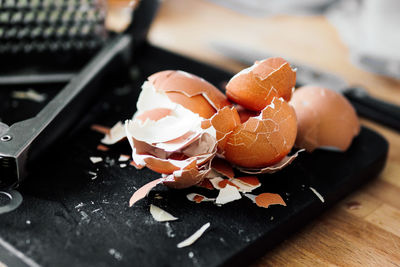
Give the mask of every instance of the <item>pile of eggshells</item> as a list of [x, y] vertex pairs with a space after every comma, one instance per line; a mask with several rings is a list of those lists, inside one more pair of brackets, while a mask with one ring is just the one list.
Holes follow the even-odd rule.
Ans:
[[[232, 167], [249, 174], [273, 173], [289, 165], [298, 155], [304, 149], [310, 152], [317, 148], [326, 148], [342, 151], [347, 150], [353, 139], [360, 131], [359, 121], [353, 108], [343, 96], [327, 89], [309, 86], [295, 89], [296, 73], [288, 62], [281, 58], [269, 58], [258, 62], [234, 75], [226, 85], [226, 96], [214, 86], [202, 78], [183, 71], [167, 70], [153, 74], [144, 82], [137, 104], [137, 110], [132, 119], [118, 126], [124, 128], [125, 135], [117, 128], [113, 136], [106, 136], [104, 140], [120, 139], [126, 135], [132, 149], [132, 165], [139, 169], [146, 167], [160, 174], [161, 178], [148, 183], [136, 192], [131, 199], [130, 205], [141, 199], [155, 186], [160, 183], [173, 188], [185, 188], [197, 185], [211, 184], [218, 189], [219, 184], [225, 180], [224, 187], [229, 184], [246, 193], [255, 188], [258, 182], [257, 178], [238, 179], [234, 177]], [[190, 200], [208, 200], [204, 196], [192, 195]]]

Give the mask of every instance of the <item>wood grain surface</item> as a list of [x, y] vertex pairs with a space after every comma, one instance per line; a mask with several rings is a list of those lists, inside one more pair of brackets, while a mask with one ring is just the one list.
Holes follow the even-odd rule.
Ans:
[[[348, 49], [341, 41], [333, 26], [323, 16], [300, 17], [285, 16], [265, 17], [249, 17], [203, 0], [165, 0], [151, 29], [149, 37], [151, 43], [205, 62], [233, 71], [239, 71], [243, 66], [218, 54], [212, 50], [209, 43], [217, 41], [230, 42], [294, 59], [340, 75], [350, 83], [364, 86], [372, 95], [400, 105], [400, 81], [373, 74], [359, 69], [351, 63]], [[388, 162], [382, 174], [375, 180], [341, 202], [294, 236], [266, 254], [254, 266], [284, 265], [309, 266], [319, 265], [328, 266], [400, 266], [400, 134], [376, 123], [361, 119], [362, 124], [371, 128], [385, 136], [390, 144]]]

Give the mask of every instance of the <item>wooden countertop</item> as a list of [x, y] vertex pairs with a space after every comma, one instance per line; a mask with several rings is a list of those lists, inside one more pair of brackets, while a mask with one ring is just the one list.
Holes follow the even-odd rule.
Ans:
[[[151, 29], [149, 37], [151, 43], [218, 66], [233, 71], [238, 71], [243, 66], [219, 55], [209, 47], [211, 41], [235, 42], [244, 46], [253, 47], [258, 50], [271, 52], [303, 62], [340, 75], [350, 83], [362, 85], [373, 95], [400, 105], [400, 81], [369, 73], [358, 68], [350, 62], [348, 49], [341, 41], [336, 31], [323, 16], [299, 17], [283, 16], [264, 18], [249, 17], [224, 8], [203, 0], [165, 0]], [[388, 161], [383, 173], [375, 180], [353, 194], [307, 226], [303, 230], [268, 253], [257, 262], [255, 266], [276, 265], [353, 265], [400, 266], [400, 134], [378, 124], [362, 119], [362, 123], [385, 136], [390, 144]]]

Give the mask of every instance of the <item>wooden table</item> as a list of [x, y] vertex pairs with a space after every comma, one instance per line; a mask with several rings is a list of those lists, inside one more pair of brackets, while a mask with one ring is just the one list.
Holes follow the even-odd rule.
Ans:
[[[243, 66], [219, 55], [209, 47], [211, 41], [235, 42], [241, 45], [252, 47], [258, 50], [271, 52], [303, 62], [340, 75], [350, 83], [364, 86], [373, 95], [400, 104], [400, 81], [369, 73], [358, 68], [350, 62], [348, 49], [341, 41], [336, 31], [324, 17], [298, 17], [284, 16], [261, 18], [249, 17], [224, 8], [203, 0], [165, 0], [151, 29], [149, 36], [151, 43], [232, 71], [239, 71]], [[378, 124], [362, 119], [362, 123], [385, 136], [390, 144], [388, 162], [382, 174], [375, 180], [351, 195], [313, 222], [300, 232], [261, 258], [255, 265], [259, 266], [272, 265], [337, 265], [400, 266], [400, 134]]]

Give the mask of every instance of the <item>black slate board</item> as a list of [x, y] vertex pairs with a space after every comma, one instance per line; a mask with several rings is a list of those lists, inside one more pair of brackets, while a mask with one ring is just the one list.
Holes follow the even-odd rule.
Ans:
[[[135, 64], [131, 72], [136, 81], [128, 83], [124, 74], [111, 76], [100, 99], [65, 138], [55, 146], [34, 168], [26, 183], [19, 189], [24, 197], [24, 202], [17, 210], [0, 216], [0, 237], [41, 265], [48, 266], [197, 266], [242, 265], [261, 255], [294, 232], [344, 196], [379, 173], [382, 169], [386, 160], [388, 144], [380, 135], [366, 128], [362, 129], [361, 133], [354, 141], [350, 149], [344, 153], [317, 151], [312, 154], [302, 153], [291, 166], [275, 174], [259, 177], [264, 185], [253, 193], [271, 192], [280, 193], [287, 203], [287, 207], [275, 206], [265, 209], [259, 208], [246, 198], [218, 207], [211, 203], [194, 204], [185, 198], [187, 193], [197, 192], [214, 197], [217, 192], [199, 188], [192, 188], [178, 191], [159, 186], [132, 208], [128, 208], [128, 200], [136, 188], [160, 176], [148, 169], [138, 170], [131, 166], [121, 169], [117, 161], [120, 154], [131, 152], [126, 141], [113, 147], [107, 152], [95, 150], [102, 135], [90, 130], [90, 125], [96, 123], [111, 126], [117, 121], [131, 117], [135, 110], [135, 103], [144, 77], [159, 70], [170, 69], [183, 69], [203, 77], [218, 86], [229, 78], [230, 74], [147, 45], [135, 59]], [[180, 220], [167, 223], [154, 222], [149, 212], [151, 202], [176, 216]], [[209, 230], [192, 246], [180, 249], [175, 246], [207, 222], [211, 223]], [[89, 156], [102, 156], [106, 161], [92, 165]], [[324, 204], [309, 190], [310, 185], [326, 199]], [[94, 181], [88, 171], [95, 171], [98, 175]], [[5, 254], [0, 245], [0, 263]], [[155, 194], [161, 195], [162, 199], [155, 198]]]

